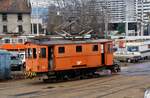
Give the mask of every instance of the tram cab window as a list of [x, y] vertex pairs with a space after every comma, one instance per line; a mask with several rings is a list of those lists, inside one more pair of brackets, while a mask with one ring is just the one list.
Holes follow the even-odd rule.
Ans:
[[93, 45], [93, 51], [98, 51], [98, 45]]
[[40, 58], [46, 58], [46, 48], [41, 48], [40, 51], [40, 56], [39, 54]]
[[112, 44], [108, 44], [108, 53], [112, 53], [113, 51]]
[[59, 47], [58, 50], [59, 53], [65, 53], [65, 47]]
[[82, 52], [82, 46], [76, 46], [76, 52]]
[[37, 53], [36, 48], [33, 48], [33, 58], [37, 58]]
[[101, 53], [104, 53], [104, 46], [105, 45], [101, 44]]
[[32, 58], [32, 50], [33, 49], [29, 48], [28, 47], [27, 51], [26, 55], [27, 53], [26, 57], [28, 58]]

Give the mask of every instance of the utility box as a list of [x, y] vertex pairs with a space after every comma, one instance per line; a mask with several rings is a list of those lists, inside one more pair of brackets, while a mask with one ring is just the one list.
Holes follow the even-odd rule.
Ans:
[[2, 80], [9, 79], [11, 76], [11, 59], [10, 61], [11, 54], [9, 52], [2, 50], [0, 50], [0, 80]]

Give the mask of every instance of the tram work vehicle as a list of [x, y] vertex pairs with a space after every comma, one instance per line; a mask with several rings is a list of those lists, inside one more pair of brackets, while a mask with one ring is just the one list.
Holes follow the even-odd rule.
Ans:
[[26, 43], [26, 74], [29, 76], [46, 76], [48, 80], [54, 78], [59, 79], [70, 78], [74, 77], [94, 75], [95, 74], [102, 70], [110, 70], [111, 72], [115, 72], [115, 73], [120, 71], [120, 67], [116, 64], [114, 64], [113, 55], [112, 41], [110, 40], [103, 39], [93, 40], [70, 40], [52, 39], [54, 40], [38, 41], [30, 41]]

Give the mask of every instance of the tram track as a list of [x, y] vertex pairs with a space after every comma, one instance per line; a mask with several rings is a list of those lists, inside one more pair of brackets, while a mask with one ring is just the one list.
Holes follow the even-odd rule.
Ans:
[[[131, 89], [132, 89], [131, 92], [134, 89], [139, 89], [143, 85], [146, 83], [150, 83], [149, 74], [143, 75], [131, 75], [129, 74], [135, 73], [130, 70], [126, 72], [130, 75], [123, 74], [122, 72], [117, 75], [113, 75], [104, 77], [94, 78], [79, 80], [75, 80], [60, 82], [48, 83], [36, 82], [34, 79], [33, 81], [29, 80], [28, 83], [25, 79], [26, 82], [22, 84], [20, 81], [16, 81], [19, 83], [13, 87], [17, 90], [16, 91], [25, 89], [29, 91], [22, 92], [24, 91], [20, 91], [17, 93], [12, 93], [8, 96], [12, 96], [9, 98], [115, 98], [117, 97], [110, 97], [111, 96], [117, 95], [123, 92], [127, 93], [131, 93], [127, 91]], [[7, 89], [14, 89], [11, 87], [2, 87], [0, 93], [7, 91], [9, 90]], [[135, 70], [135, 72], [136, 73], [140, 73], [145, 71], [144, 70], [146, 70], [147, 74], [149, 71], [149, 69], [143, 69], [143, 70], [139, 69], [141, 70]], [[123, 72], [126, 71], [125, 69]], [[13, 85], [14, 83], [10, 84]], [[149, 84], [146, 85], [150, 86]], [[42, 84], [42, 85], [39, 84], [43, 83]], [[0, 84], [0, 85], [4, 85], [2, 84]], [[123, 97], [122, 97], [120, 98], [125, 98]], [[144, 89], [143, 92], [144, 94]]]
[[[67, 89], [69, 90], [64, 90], [64, 89], [61, 91], [60, 92], [56, 91], [54, 91], [58, 93], [62, 92], [60, 93], [65, 93], [67, 92], [68, 94], [71, 93], [70, 95], [74, 95], [74, 94], [70, 92], [80, 93], [79, 92], [81, 93], [83, 91], [93, 92], [93, 94], [89, 93], [81, 94], [82, 95], [78, 94], [80, 95], [77, 94], [78, 98], [85, 98], [83, 97], [91, 98], [87, 96], [94, 95], [97, 97], [90, 97], [93, 98], [100, 98], [113, 94], [118, 93], [125, 90], [136, 87], [140, 86], [146, 83], [146, 82], [150, 82], [150, 80], [141, 82], [142, 83], [134, 83], [133, 81], [138, 81], [141, 79], [132, 79], [134, 80], [131, 82], [124, 83], [118, 84], [117, 82], [117, 85], [113, 85], [112, 87], [106, 88], [106, 86], [104, 90], [102, 87], [103, 85], [102, 86], [94, 87], [93, 88], [89, 87], [86, 88], [87, 87], [81, 87], [85, 89], [80, 90], [82, 89], [80, 88], [76, 89], [77, 88], [72, 89], [74, 88]], [[48, 95], [52, 95], [54, 94], [49, 91], [46, 92], [48, 93], [41, 92], [45, 94], [39, 95], [39, 94], [36, 96], [30, 97], [33, 98], [40, 98], [41, 96], [43, 97]], [[104, 92], [105, 92], [105, 94], [101, 94], [99, 95], [98, 93], [94, 93], [95, 91]], [[74, 97], [68, 97], [71, 98], [76, 98]], [[108, 90], [108, 94], [107, 92]], [[58, 98], [60, 98], [59, 96]]]
[[[120, 84], [118, 83], [110, 87], [105, 86], [105, 87], [103, 86], [106, 85], [110, 85], [112, 83], [119, 80], [114, 79], [110, 80], [112, 81], [109, 80], [108, 82], [103, 82], [105, 81], [100, 82], [100, 80], [96, 82], [96, 81], [92, 83], [87, 84], [89, 83], [86, 84], [88, 85], [84, 85], [77, 87], [76, 85], [74, 88], [74, 86], [70, 88], [64, 88], [66, 89], [62, 88], [61, 90], [61, 88], [53, 90], [48, 90], [39, 92], [36, 94], [31, 95], [30, 93], [30, 98], [39, 98], [50, 95], [55, 95], [55, 93], [68, 93], [68, 94], [70, 93], [74, 95], [73, 92], [77, 93], [78, 92], [86, 92], [91, 91], [89, 92], [94, 92], [98, 90], [100, 92], [110, 91], [109, 93], [102, 95], [101, 95], [98, 97], [96, 98], [102, 98], [100, 97], [106, 96], [110, 94], [116, 93], [120, 91], [125, 90], [131, 87], [135, 87], [135, 86], [139, 85], [139, 83], [135, 84], [133, 84], [133, 81], [138, 81], [141, 79], [134, 79], [133, 77], [133, 79], [129, 84], [126, 80], [126, 83], [121, 82]], [[84, 96], [89, 96], [90, 93], [86, 93], [78, 96], [81, 96], [77, 98], [82, 98], [82, 97], [84, 98]], [[123, 82], [126, 79], [128, 80], [129, 78], [130, 77], [123, 79], [124, 78], [120, 78]], [[96, 86], [92, 84], [96, 84], [98, 83], [100, 84]], [[25, 98], [29, 95], [25, 96], [21, 96], [24, 98]], [[73, 98], [75, 97], [71, 97], [69, 98]], [[140, 84], [142, 84], [141, 82]], [[106, 88], [104, 89], [102, 88]], [[115, 89], [117, 90], [114, 90]]]

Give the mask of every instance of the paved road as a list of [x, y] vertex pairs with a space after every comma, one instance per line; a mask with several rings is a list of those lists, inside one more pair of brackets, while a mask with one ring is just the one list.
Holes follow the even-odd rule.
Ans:
[[47, 84], [35, 79], [36, 80], [25, 80], [15, 81], [1, 82], [0, 85], [0, 98], [143, 98], [144, 93], [146, 89], [150, 87], [150, 62], [146, 63], [136, 64], [130, 64], [130, 66], [122, 67], [122, 72], [117, 75], [104, 77], [91, 79], [84, 80], [72, 81], [60, 83], [51, 83]]
[[150, 75], [150, 62], [144, 62], [144, 63], [130, 64], [128, 65], [130, 66], [122, 67], [122, 71], [121, 74], [126, 75], [135, 75], [133, 76], [138, 75]]

